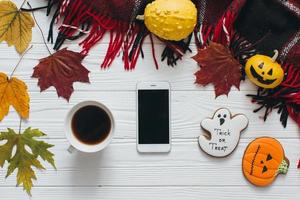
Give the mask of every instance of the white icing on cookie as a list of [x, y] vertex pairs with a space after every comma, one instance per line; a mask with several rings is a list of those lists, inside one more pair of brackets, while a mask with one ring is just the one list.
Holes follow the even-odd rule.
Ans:
[[201, 122], [201, 127], [205, 130], [209, 132], [211, 137], [209, 140], [206, 135], [201, 135], [198, 140], [200, 146], [203, 151], [212, 156], [217, 157], [224, 157], [232, 153], [238, 144], [240, 137], [241, 131], [245, 129], [248, 125], [248, 119], [245, 115], [241, 114], [236, 115], [232, 117], [229, 110], [225, 108], [221, 108], [215, 112], [213, 118], [209, 118], [205, 119]]

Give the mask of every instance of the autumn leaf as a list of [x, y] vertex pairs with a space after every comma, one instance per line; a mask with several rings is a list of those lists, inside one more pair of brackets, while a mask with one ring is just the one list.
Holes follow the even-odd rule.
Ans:
[[48, 57], [41, 59], [38, 65], [34, 68], [34, 72], [32, 76], [39, 79], [38, 84], [42, 92], [52, 86], [56, 88], [58, 96], [69, 100], [70, 97], [74, 90], [73, 85], [74, 82], [82, 82], [89, 83], [89, 78], [88, 76], [89, 72], [81, 63], [85, 56], [79, 53], [67, 50], [66, 48], [63, 49], [53, 54]]
[[18, 53], [22, 53], [26, 50], [30, 43], [32, 38], [32, 28], [35, 26], [34, 21], [31, 15], [18, 9], [16, 5], [13, 2], [4, 0], [5, 1], [0, 1], [0, 42], [6, 41], [7, 42], [9, 46], [14, 45]]
[[30, 100], [29, 95], [27, 91], [27, 87], [25, 83], [17, 78], [14, 77], [10, 78], [5, 74], [0, 72], [0, 121], [2, 121], [4, 117], [8, 114], [9, 110], [9, 107], [12, 105], [19, 114], [21, 118], [26, 119], [28, 119], [29, 115], [29, 102]]
[[234, 86], [239, 89], [241, 78], [241, 70], [242, 66], [232, 55], [229, 49], [222, 45], [214, 42], [210, 42], [209, 46], [205, 49], [199, 50], [197, 55], [192, 58], [197, 61], [201, 69], [195, 73], [196, 79], [195, 83], [205, 86], [211, 83], [215, 86], [215, 93], [216, 97], [224, 94], [228, 95], [229, 92], [232, 86]]
[[[6, 161], [8, 163], [8, 167], [6, 177], [10, 176], [17, 168], [17, 186], [23, 185], [24, 191], [25, 189], [29, 195], [33, 184], [32, 180], [36, 180], [36, 176], [34, 171], [32, 167], [34, 167], [41, 170], [45, 169], [44, 167], [38, 159], [39, 158], [49, 163], [56, 169], [55, 165], [54, 156], [48, 149], [54, 146], [52, 145], [35, 139], [46, 135], [39, 130], [35, 129], [28, 128], [21, 134], [17, 134], [14, 130], [10, 129], [6, 132], [0, 132], [0, 141], [6, 141], [6, 143], [0, 146], [0, 165], [2, 169]], [[29, 151], [26, 147], [30, 148], [31, 151]], [[16, 150], [14, 152], [13, 150], [15, 146]]]

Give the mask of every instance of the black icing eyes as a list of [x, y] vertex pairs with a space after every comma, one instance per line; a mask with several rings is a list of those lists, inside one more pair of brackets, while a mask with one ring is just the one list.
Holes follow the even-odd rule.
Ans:
[[[268, 154], [266, 160], [267, 161], [273, 160], [272, 159], [272, 158], [271, 154]], [[268, 171], [268, 169], [265, 165], [262, 170], [262, 173], [264, 173]], [[262, 159], [260, 163], [263, 164], [264, 164], [264, 162]]]
[[269, 154], [268, 153], [266, 161], [272, 160], [272, 156]]
[[[220, 114], [219, 113], [217, 117], [220, 118], [223, 116]], [[226, 118], [228, 116], [225, 114], [224, 113], [223, 118]]]

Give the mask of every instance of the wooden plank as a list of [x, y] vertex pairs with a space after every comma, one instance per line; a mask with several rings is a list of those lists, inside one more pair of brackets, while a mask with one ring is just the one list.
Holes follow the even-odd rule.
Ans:
[[[184, 91], [173, 91], [171, 99], [172, 103], [172, 132], [173, 138], [196, 138], [203, 132], [200, 128], [200, 123], [202, 119], [212, 116], [215, 110], [221, 107], [227, 107], [231, 110], [233, 114], [239, 113], [243, 113], [247, 115], [249, 119], [249, 126], [247, 130], [242, 133], [242, 138], [254, 138], [263, 135], [267, 135], [272, 137], [287, 138], [299, 138], [299, 128], [290, 118], [287, 129], [283, 128], [279, 120], [279, 115], [274, 110], [266, 122], [258, 118], [264, 113], [252, 113], [257, 106], [251, 103], [250, 99], [245, 96], [249, 92], [243, 91], [233, 91], [228, 98], [224, 96], [214, 99], [214, 92]], [[31, 108], [30, 119], [22, 127], [30, 126], [39, 128], [45, 132], [51, 138], [64, 138], [64, 119], [69, 109], [77, 103], [86, 100], [94, 100], [102, 102], [109, 107], [112, 111], [116, 121], [116, 138], [136, 138], [136, 93], [132, 91], [112, 91], [108, 92], [102, 91], [76, 91], [72, 97], [69, 103], [62, 99], [58, 99], [54, 92], [46, 92], [41, 94], [38, 92], [30, 92], [31, 98]], [[19, 118], [12, 107], [10, 114], [0, 124], [0, 130], [4, 130], [8, 127], [17, 129], [19, 124]]]
[[[52, 170], [48, 164], [49, 171], [37, 172], [38, 180], [33, 191], [33, 200], [37, 199], [41, 200], [60, 199], [66, 200], [97, 199], [146, 199], [176, 199], [180, 200], [207, 199], [241, 199], [245, 200], [256, 199], [299, 199], [299, 170], [295, 168], [299, 157], [299, 129], [294, 122], [289, 121], [288, 128], [284, 129], [279, 122], [278, 116], [274, 111], [266, 123], [259, 119], [259, 115], [251, 113], [255, 107], [245, 95], [249, 93], [255, 93], [256, 87], [247, 81], [241, 84], [241, 92], [233, 89], [228, 98], [224, 97], [214, 99], [213, 86], [199, 87], [193, 84], [195, 79], [194, 74], [199, 68], [196, 63], [190, 57], [196, 53], [195, 43], [190, 44], [194, 52], [186, 55], [183, 61], [178, 62], [178, 66], [171, 68], [160, 62], [160, 69], [156, 70], [153, 63], [150, 42], [146, 40], [144, 49], [145, 59], [138, 60], [137, 69], [131, 72], [124, 72], [121, 56], [115, 60], [110, 69], [101, 71], [99, 67], [103, 59], [108, 45], [109, 37], [105, 36], [104, 40], [91, 51], [84, 63], [91, 72], [90, 76], [91, 84], [74, 83], [75, 92], [69, 104], [62, 99], [58, 99], [53, 88], [40, 95], [36, 79], [30, 78], [34, 66], [38, 63], [38, 59], [48, 55], [43, 43], [39, 30], [34, 27], [32, 42], [34, 46], [30, 53], [26, 55], [15, 75], [24, 80], [28, 85], [31, 97], [31, 113], [30, 120], [22, 125], [37, 127], [49, 134], [47, 141], [56, 145], [53, 149], [56, 155], [58, 171]], [[135, 141], [136, 130], [135, 123], [135, 88], [137, 81], [154, 81], [169, 80], [172, 87], [172, 116], [173, 148], [171, 154], [160, 154], [142, 155], [136, 152]], [[97, 100], [102, 102], [112, 109], [117, 123], [115, 138], [110, 146], [102, 152], [95, 154], [87, 155], [80, 153], [69, 155], [66, 151], [68, 144], [64, 136], [63, 121], [67, 112], [74, 104], [87, 99]], [[257, 188], [248, 183], [244, 178], [241, 171], [241, 159], [247, 144], [253, 139], [264, 135], [278, 138], [285, 147], [286, 153], [291, 162], [289, 173], [285, 176], [279, 176], [271, 187], [263, 188]], [[210, 158], [200, 150], [197, 143], [197, 137], [203, 133], [200, 129], [199, 124], [202, 119], [209, 116], [219, 107], [228, 107], [235, 113], [245, 113], [250, 119], [249, 127], [242, 135], [241, 143], [233, 155], [223, 159]], [[9, 200], [30, 199], [20, 188], [15, 188], [15, 176], [4, 180], [5, 173], [3, 168], [0, 172], [0, 188], [1, 198]], [[9, 47], [4, 43], [0, 43], [1, 72], [10, 73], [19, 58], [13, 47]], [[51, 17], [45, 17], [45, 11], [38, 11], [34, 13], [47, 38]], [[8, 127], [17, 128], [18, 124], [18, 115], [12, 110], [9, 116], [0, 125], [0, 132]], [[159, 61], [163, 47], [160, 41], [155, 40], [156, 54]], [[81, 51], [75, 42], [65, 41], [69, 48], [76, 51]], [[33, 7], [45, 5], [46, 1], [31, 1]], [[23, 0], [14, 0], [19, 6]]]
[[[195, 80], [194, 74], [199, 68], [196, 62], [190, 58], [193, 54], [189, 54], [184, 56], [183, 60], [178, 62], [178, 66], [173, 68], [169, 66], [164, 62], [163, 63], [159, 61], [160, 69], [156, 69], [153, 62], [151, 48], [150, 44], [146, 44], [144, 48], [145, 59], [140, 58], [134, 71], [125, 71], [123, 67], [121, 56], [114, 61], [111, 67], [107, 70], [101, 70], [100, 66], [106, 54], [107, 44], [101, 44], [92, 50], [88, 56], [84, 61], [84, 65], [91, 71], [90, 76], [90, 80], [91, 84], [86, 84], [78, 83], [74, 84], [75, 91], [81, 90], [88, 91], [102, 90], [106, 91], [117, 90], [135, 90], [137, 82], [142, 81], [170, 81], [173, 90], [186, 90], [209, 91], [213, 91], [213, 86], [202, 87], [194, 84]], [[33, 72], [33, 68], [38, 64], [38, 60], [48, 56], [49, 54], [43, 44], [34, 44], [33, 47], [23, 60], [15, 75], [27, 83], [30, 91], [39, 91], [37, 84], [37, 79], [31, 78]], [[10, 51], [3, 43], [0, 47], [0, 57], [1, 63], [6, 63], [1, 65], [1, 71], [3, 72], [10, 73], [20, 56], [11, 48]], [[248, 81], [241, 83], [240, 89], [254, 92], [257, 88]], [[159, 60], [163, 46], [159, 45], [157, 47], [156, 53], [158, 60]], [[74, 44], [70, 44], [67, 48], [77, 51], [81, 50]], [[234, 87], [231, 89], [237, 91]]]
[[[105, 56], [108, 45], [109, 38], [105, 37], [101, 43], [94, 48], [93, 48], [84, 62], [85, 65], [91, 72], [90, 76], [91, 84], [75, 84], [75, 90], [82, 90], [86, 91], [103, 90], [107, 91], [114, 90], [135, 90], [137, 81], [157, 81], [168, 80], [171, 84], [173, 90], [190, 90], [213, 91], [213, 86], [204, 87], [200, 87], [194, 84], [195, 79], [194, 74], [199, 68], [196, 62], [191, 57], [197, 52], [195, 44], [191, 44], [191, 49], [194, 51], [184, 56], [183, 60], [178, 62], [178, 66], [173, 68], [166, 65], [166, 62], [160, 62], [160, 56], [164, 46], [157, 40], [155, 40], [155, 45], [156, 55], [159, 63], [160, 69], [156, 70], [154, 65], [151, 45], [148, 39], [146, 40], [144, 48], [145, 59], [139, 59], [136, 69], [134, 71], [125, 73], [121, 56], [114, 61], [110, 69], [106, 70], [100, 70], [100, 66]], [[37, 80], [31, 78], [33, 67], [38, 64], [38, 60], [49, 55], [42, 41], [42, 38], [38, 29], [34, 27], [33, 32], [33, 49], [27, 54], [22, 62], [21, 66], [15, 74], [17, 76], [27, 83], [30, 91], [40, 91], [36, 84]], [[5, 43], [0, 43], [0, 61], [6, 65], [1, 66], [1, 71], [8, 73], [10, 73], [16, 63], [19, 56], [12, 46], [9, 49]], [[50, 24], [50, 18], [45, 17], [45, 11], [36, 11], [36, 16], [43, 31], [47, 33], [49, 22]], [[247, 81], [241, 85], [241, 90], [248, 90], [255, 91], [257, 88]], [[79, 51], [82, 49], [76, 44], [67, 42], [64, 46], [75, 51]], [[35, 1], [33, 5], [35, 7], [46, 5], [44, 1], [37, 2]], [[15, 2], [20, 5], [23, 1], [19, 0]], [[53, 45], [48, 44], [49, 48]], [[44, 37], [48, 37], [46, 33]], [[235, 87], [233, 90], [237, 90]]]
[[23, 200], [27, 199], [36, 200], [51, 200], [55, 199], [60, 200], [81, 200], [85, 199], [90, 200], [97, 200], [101, 199], [110, 200], [122, 200], [126, 199], [137, 200], [164, 200], [168, 199], [177, 200], [197, 200], [201, 199], [210, 200], [242, 200], [262, 199], [283, 200], [299, 200], [300, 197], [299, 192], [299, 187], [295, 186], [280, 187], [276, 186], [265, 188], [256, 188], [252, 186], [244, 186], [212, 187], [198, 187], [190, 186], [188, 187], [114, 187], [93, 187], [89, 188], [83, 187], [75, 187], [77, 188], [66, 187], [62, 188], [58, 187], [43, 187], [33, 188], [33, 195], [30, 199], [20, 188], [0, 188], [1, 197], [6, 200]]
[[[252, 140], [246, 139], [242, 139], [236, 151], [230, 156], [225, 158], [219, 159], [211, 157], [202, 152], [199, 147], [196, 139], [187, 141], [181, 140], [177, 140], [173, 142], [171, 154], [139, 154], [136, 150], [136, 145], [134, 140], [125, 141], [123, 140], [116, 140], [106, 149], [100, 153], [92, 154], [86, 154], [77, 152], [71, 155], [67, 152], [68, 144], [67, 140], [49, 140], [56, 145], [53, 151], [56, 155], [57, 171], [53, 170], [47, 165], [49, 171], [37, 173], [38, 179], [36, 186], [94, 186], [98, 185], [109, 186], [166, 186], [170, 185], [177, 186], [191, 185], [202, 186], [213, 186], [217, 185], [224, 186], [232, 185], [236, 186], [240, 185], [245, 186], [250, 185], [243, 176], [241, 165], [243, 153], [246, 147]], [[291, 164], [289, 171], [287, 175], [279, 175], [273, 185], [280, 186], [300, 186], [299, 171], [296, 166], [299, 158], [299, 152], [294, 150], [299, 149], [300, 139], [279, 139], [284, 147]], [[15, 186], [15, 176], [9, 177], [6, 181], [4, 178], [5, 173], [1, 169], [0, 178], [0, 186]]]

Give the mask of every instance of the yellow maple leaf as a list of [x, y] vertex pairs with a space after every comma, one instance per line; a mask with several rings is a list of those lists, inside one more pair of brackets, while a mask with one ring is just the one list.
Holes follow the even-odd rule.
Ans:
[[26, 50], [30, 43], [32, 38], [32, 27], [34, 27], [34, 21], [32, 17], [29, 13], [24, 12], [17, 8], [17, 7], [13, 2], [5, 0], [4, 1], [0, 0], [0, 42], [6, 41], [7, 42], [9, 46], [14, 45], [18, 53], [22, 53]]
[[0, 72], [0, 121], [2, 121], [4, 117], [8, 114], [10, 105], [12, 105], [19, 114], [21, 118], [26, 119], [29, 117], [29, 100], [30, 100], [26, 84], [22, 81], [14, 77], [10, 78], [5, 74]]

